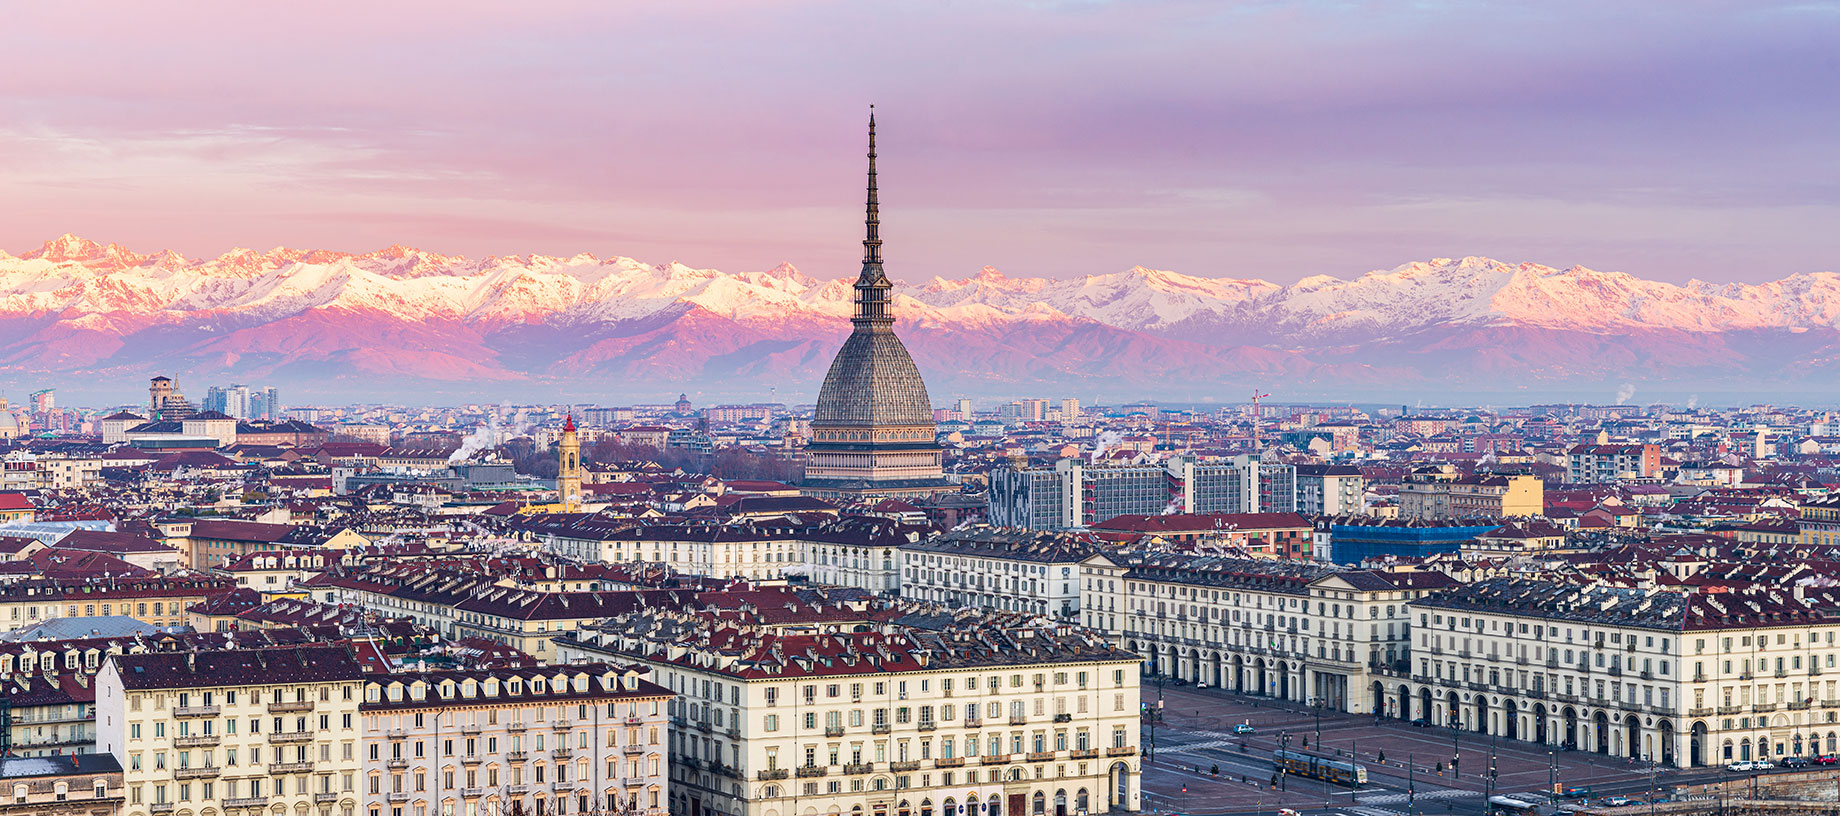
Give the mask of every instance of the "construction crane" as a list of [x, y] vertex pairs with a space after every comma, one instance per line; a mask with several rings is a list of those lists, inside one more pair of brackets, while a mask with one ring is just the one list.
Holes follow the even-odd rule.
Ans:
[[1252, 410], [1252, 428], [1254, 439], [1254, 454], [1262, 453], [1262, 448], [1260, 434], [1260, 421], [1261, 417], [1259, 407], [1260, 400], [1271, 395], [1267, 393], [1262, 393], [1255, 389], [1251, 398]]

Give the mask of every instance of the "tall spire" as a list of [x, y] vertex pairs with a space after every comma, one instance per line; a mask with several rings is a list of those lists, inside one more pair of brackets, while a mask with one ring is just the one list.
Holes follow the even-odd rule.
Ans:
[[879, 222], [879, 208], [877, 182], [874, 111], [870, 106], [868, 164], [864, 249], [861, 274], [855, 285], [855, 308], [852, 323], [863, 326], [886, 326], [892, 324], [892, 316], [887, 311], [889, 290], [893, 287], [883, 271]]

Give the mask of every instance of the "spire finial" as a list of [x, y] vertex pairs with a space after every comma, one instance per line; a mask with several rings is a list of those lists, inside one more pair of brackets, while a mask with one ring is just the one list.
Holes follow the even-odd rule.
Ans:
[[879, 235], [879, 210], [876, 163], [877, 156], [875, 143], [876, 129], [873, 105], [870, 105], [867, 189], [862, 280], [869, 280], [881, 276], [881, 243]]
[[861, 274], [855, 285], [855, 308], [853, 323], [869, 327], [886, 327], [892, 323], [892, 317], [888, 312], [889, 291], [892, 287], [882, 267], [881, 241], [879, 233], [879, 208], [877, 184], [874, 110], [870, 107], [868, 165], [864, 248]]

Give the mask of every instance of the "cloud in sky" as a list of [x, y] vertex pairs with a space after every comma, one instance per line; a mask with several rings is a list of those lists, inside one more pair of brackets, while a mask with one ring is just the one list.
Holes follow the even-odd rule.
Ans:
[[71, 3], [19, 5], [0, 36], [11, 65], [0, 76], [0, 187], [10, 198], [0, 246], [16, 252], [61, 232], [196, 255], [279, 244], [360, 251], [399, 242], [455, 254], [619, 254], [746, 271], [790, 260], [815, 275], [849, 274], [857, 254], [864, 106], [878, 104], [890, 272], [905, 279], [965, 275], [989, 263], [1017, 275], [1075, 276], [1144, 264], [1200, 274], [1289, 280], [1322, 273], [1346, 276], [1423, 257], [1471, 255], [1613, 269], [1664, 279], [1758, 280], [1839, 267], [1840, 179], [1840, 6], [1818, 2], [1183, 2], [801, 2], [557, 3], [325, 3], [304, 5]]

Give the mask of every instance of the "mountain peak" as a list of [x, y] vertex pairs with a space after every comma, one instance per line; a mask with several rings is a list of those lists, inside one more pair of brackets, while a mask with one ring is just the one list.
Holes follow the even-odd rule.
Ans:
[[1005, 275], [993, 266], [985, 265], [978, 273], [975, 277], [976, 280], [983, 281], [996, 282], [1003, 281], [1007, 279]]
[[145, 258], [114, 243], [105, 245], [69, 233], [47, 241], [38, 250], [25, 254], [22, 258], [44, 260], [56, 263], [71, 262], [88, 262], [96, 265], [117, 268], [139, 264]]

